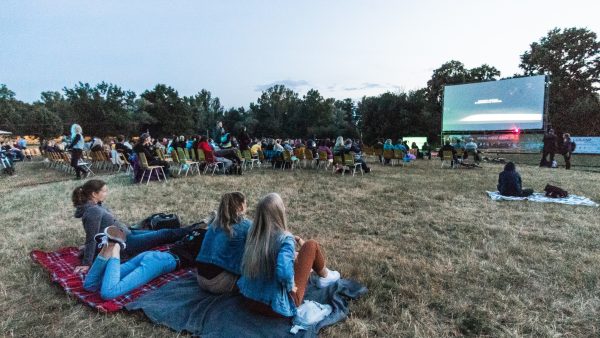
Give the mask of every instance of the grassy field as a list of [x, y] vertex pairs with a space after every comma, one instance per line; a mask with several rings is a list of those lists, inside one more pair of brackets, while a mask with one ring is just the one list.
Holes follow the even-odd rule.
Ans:
[[[373, 165], [373, 172], [363, 177], [345, 177], [308, 170], [290, 172], [255, 170], [241, 177], [199, 176], [171, 180], [168, 184], [132, 185], [124, 175], [100, 176], [109, 183], [110, 195], [106, 203], [122, 221], [133, 223], [155, 211], [177, 212], [185, 223], [195, 222], [215, 207], [222, 192], [240, 190], [248, 196], [250, 216], [259, 198], [269, 192], [279, 192], [284, 198], [293, 232], [306, 238], [315, 238], [323, 244], [331, 267], [341, 272], [343, 277], [356, 279], [370, 288], [367, 296], [351, 303], [350, 319], [322, 332], [325, 337], [409, 336], [420, 337], [469, 336], [552, 336], [584, 337], [600, 335], [600, 247], [599, 208], [523, 202], [492, 202], [484, 192], [495, 188], [501, 165], [486, 164], [480, 169], [441, 169], [437, 161], [418, 161], [408, 168]], [[178, 335], [165, 327], [155, 326], [138, 313], [101, 314], [68, 297], [28, 256], [31, 249], [53, 250], [60, 247], [81, 245], [84, 235], [80, 220], [74, 218], [69, 194], [79, 182], [40, 163], [20, 164], [17, 177], [0, 176], [0, 225], [2, 232], [0, 243], [0, 336], [123, 336], [158, 337]], [[540, 191], [549, 181], [571, 192], [600, 201], [600, 175], [594, 172], [541, 169], [534, 166], [518, 165], [525, 185]]]

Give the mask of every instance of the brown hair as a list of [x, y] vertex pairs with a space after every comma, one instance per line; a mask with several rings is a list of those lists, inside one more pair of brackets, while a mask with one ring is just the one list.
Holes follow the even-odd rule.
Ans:
[[213, 222], [214, 225], [222, 229], [230, 235], [233, 235], [233, 231], [232, 226], [240, 221], [242, 217], [239, 210], [246, 199], [244, 194], [240, 192], [230, 192], [222, 195], [219, 207], [218, 208], [216, 217]]
[[72, 201], [74, 206], [76, 207], [84, 204], [91, 199], [91, 195], [95, 192], [99, 192], [106, 184], [106, 182], [97, 179], [93, 179], [88, 181], [84, 184], [74, 189], [72, 196]]

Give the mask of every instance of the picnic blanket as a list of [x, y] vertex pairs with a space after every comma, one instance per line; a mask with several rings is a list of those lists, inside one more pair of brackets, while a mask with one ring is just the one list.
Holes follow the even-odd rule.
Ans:
[[347, 298], [355, 299], [367, 292], [367, 288], [354, 281], [342, 279], [326, 288], [320, 289], [315, 286], [316, 276], [312, 276], [305, 296], [305, 300], [312, 300], [322, 304], [330, 304], [334, 310], [320, 322], [294, 335], [289, 332], [292, 327], [292, 319], [266, 317], [248, 310], [243, 304], [244, 298], [238, 294], [215, 295], [200, 289], [194, 276], [185, 276], [141, 297], [126, 305], [126, 310], [136, 310], [141, 309], [153, 322], [167, 326], [176, 331], [186, 331], [206, 338], [225, 337], [316, 337], [320, 329], [338, 322], [346, 318], [349, 310]]
[[554, 198], [546, 197], [544, 193], [535, 193], [527, 197], [521, 197], [505, 196], [496, 191], [496, 192], [487, 191], [488, 196], [495, 201], [506, 200], [511, 201], [522, 200], [526, 200], [534, 202], [552, 203], [556, 203], [572, 205], [579, 205], [597, 207], [599, 206], [599, 204], [588, 198], [581, 196], [571, 194], [564, 198]]
[[[140, 287], [127, 294], [112, 300], [106, 301], [101, 298], [99, 292], [92, 293], [83, 289], [83, 283], [84, 275], [73, 273], [74, 268], [81, 263], [78, 256], [79, 250], [74, 247], [66, 247], [54, 252], [47, 252], [35, 250], [30, 253], [31, 258], [51, 274], [52, 281], [56, 282], [68, 293], [73, 295], [84, 303], [105, 313], [118, 311], [126, 305], [139, 297], [168, 283], [192, 274], [189, 269], [181, 269], [177, 271], [163, 275]], [[169, 246], [164, 246], [156, 249], [161, 251], [166, 250]]]

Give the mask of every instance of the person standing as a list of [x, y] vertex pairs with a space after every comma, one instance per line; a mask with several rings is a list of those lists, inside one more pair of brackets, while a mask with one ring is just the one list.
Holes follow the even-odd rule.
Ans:
[[[549, 129], [548, 132], [544, 135], [543, 142], [543, 154], [540, 163], [540, 167], [546, 166], [551, 167], [554, 160], [556, 149], [556, 144], [557, 138], [555, 134], [553, 129]], [[549, 160], [547, 159], [549, 154]]]
[[84, 140], [81, 126], [77, 124], [73, 124], [71, 127], [71, 141], [68, 147], [69, 150], [71, 150], [71, 166], [75, 169], [76, 179], [81, 179], [81, 173], [85, 173], [87, 175], [88, 171], [84, 168], [79, 165], [79, 161], [83, 156]]
[[564, 157], [566, 170], [569, 170], [571, 167], [571, 159], [572, 153], [575, 149], [576, 145], [575, 146], [575, 142], [572, 141], [569, 133], [564, 133], [563, 136], [563, 142], [561, 152], [563, 156]]

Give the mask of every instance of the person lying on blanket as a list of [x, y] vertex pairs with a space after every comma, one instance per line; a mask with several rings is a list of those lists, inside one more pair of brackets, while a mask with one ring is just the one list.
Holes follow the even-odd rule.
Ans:
[[[293, 317], [296, 313], [297, 309], [302, 303], [312, 269], [317, 273], [319, 277], [317, 286], [322, 288], [334, 283], [340, 278], [339, 272], [330, 270], [326, 267], [324, 254], [318, 243], [313, 240], [304, 241], [301, 237], [292, 235], [288, 230], [284, 204], [280, 196], [274, 192], [262, 198], [257, 207], [254, 223], [248, 235], [242, 262], [242, 275], [237, 284], [242, 295], [246, 298], [245, 303], [249, 309], [268, 316], [283, 317]], [[299, 253], [295, 253], [295, 242], [300, 246]]]
[[241, 273], [241, 262], [247, 235], [252, 225], [252, 221], [244, 217], [247, 207], [246, 198], [242, 192], [231, 192], [223, 195], [215, 218], [209, 225], [197, 258], [197, 279], [201, 288], [215, 294], [237, 291], [236, 283]]
[[125, 248], [126, 235], [120, 227], [110, 226], [105, 229], [105, 233], [97, 237], [102, 248], [99, 254], [96, 258], [84, 280], [83, 287], [86, 291], [93, 292], [100, 291], [101, 299], [110, 300], [128, 293], [161, 275], [183, 268], [194, 266], [194, 259], [202, 243], [206, 230], [202, 229], [193, 230], [180, 241], [176, 243], [167, 251], [144, 251], [121, 265], [120, 258], [121, 250]]
[[[124, 241], [124, 234], [119, 228], [112, 226], [107, 228], [104, 236], [98, 236], [103, 247], [84, 281], [84, 289], [91, 292], [100, 291], [100, 296], [104, 299], [113, 299], [129, 292], [147, 283], [158, 276], [182, 268], [195, 267], [198, 273], [198, 280], [201, 287], [213, 293], [222, 293], [234, 291], [235, 284], [238, 278], [246, 235], [252, 223], [243, 217], [246, 211], [246, 198], [241, 192], [231, 192], [223, 195], [217, 212], [203, 221], [209, 228], [194, 230], [180, 241], [176, 242], [168, 251], [148, 251], [141, 253], [122, 265], [120, 263], [121, 246], [128, 246]], [[196, 261], [197, 257], [202, 258], [203, 263]]]
[[509, 162], [504, 166], [504, 171], [499, 174], [499, 176], [497, 188], [501, 195], [508, 196], [525, 197], [529, 196], [533, 193], [533, 189], [522, 189], [522, 182], [521, 177], [517, 171], [514, 162]]
[[76, 273], [84, 273], [88, 271], [92, 263], [97, 252], [96, 249], [97, 244], [94, 239], [97, 234], [103, 233], [108, 226], [113, 225], [118, 229], [125, 234], [126, 249], [123, 253], [130, 257], [157, 246], [175, 242], [182, 238], [190, 232], [189, 228], [167, 229], [163, 229], [154, 231], [138, 230], [130, 230], [123, 224], [116, 219], [112, 214], [103, 204], [108, 195], [108, 187], [104, 181], [96, 179], [92, 179], [74, 189], [72, 196], [72, 201], [75, 208], [75, 218], [81, 218], [85, 234], [85, 244], [83, 250], [83, 257], [81, 265], [77, 266], [74, 271]]

